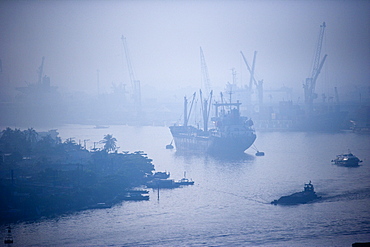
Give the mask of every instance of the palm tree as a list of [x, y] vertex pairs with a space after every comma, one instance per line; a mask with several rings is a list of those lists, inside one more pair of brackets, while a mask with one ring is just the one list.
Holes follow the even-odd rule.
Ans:
[[104, 146], [103, 150], [107, 152], [114, 151], [118, 150], [117, 149], [116, 142], [117, 142], [116, 138], [112, 137], [114, 136], [110, 134], [108, 134], [104, 136], [104, 139], [100, 142], [105, 144], [104, 145]]
[[36, 143], [38, 138], [38, 133], [32, 128], [28, 128], [28, 129], [23, 131], [26, 137], [26, 140], [30, 142], [31, 143]]
[[36, 144], [38, 140], [38, 133], [32, 128], [28, 128], [28, 129], [23, 131], [24, 136], [25, 136], [27, 148], [28, 155], [30, 155]]

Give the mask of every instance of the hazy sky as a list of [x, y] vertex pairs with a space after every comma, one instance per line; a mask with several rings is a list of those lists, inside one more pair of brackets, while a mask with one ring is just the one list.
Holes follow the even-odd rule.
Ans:
[[223, 89], [227, 81], [232, 82], [231, 68], [235, 68], [239, 83], [248, 82], [249, 75], [240, 55], [241, 50], [251, 63], [253, 52], [257, 50], [256, 79], [264, 79], [265, 88], [293, 87], [296, 92], [301, 92], [304, 79], [310, 75], [314, 52], [321, 24], [325, 21], [327, 25], [322, 54], [329, 54], [317, 86], [317, 90], [331, 90], [336, 86], [370, 86], [370, 1], [149, 1], [0, 1], [0, 58], [2, 62], [2, 75], [11, 86], [24, 86], [26, 82], [37, 82], [37, 72], [42, 56], [45, 56], [44, 74], [50, 76], [52, 85], [57, 86], [63, 91], [83, 90], [94, 94], [97, 90], [97, 69], [99, 69], [100, 85], [101, 91], [109, 92], [112, 84], [124, 83], [130, 85], [127, 69], [125, 64], [121, 35], [126, 37], [136, 78], [140, 80], [144, 91], [156, 88], [162, 90], [166, 87], [178, 89], [190, 86], [196, 88], [201, 87], [201, 71], [199, 47], [203, 49], [208, 68], [211, 86], [216, 89]]

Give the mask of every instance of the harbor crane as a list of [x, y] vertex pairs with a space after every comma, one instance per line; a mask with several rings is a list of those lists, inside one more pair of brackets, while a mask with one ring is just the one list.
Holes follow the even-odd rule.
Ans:
[[309, 112], [312, 111], [313, 103], [313, 99], [317, 98], [317, 94], [315, 92], [315, 88], [317, 79], [325, 62], [327, 56], [326, 53], [320, 62], [320, 59], [321, 53], [324, 34], [326, 25], [324, 21], [321, 26], [320, 24], [320, 29], [319, 36], [316, 48], [311, 76], [307, 78], [303, 86], [304, 90], [305, 102], [307, 104]]
[[122, 34], [121, 40], [122, 39], [124, 49], [127, 65], [131, 83], [131, 85], [133, 89], [133, 94], [135, 106], [137, 114], [140, 114], [141, 110], [141, 94], [140, 81], [138, 80], [136, 80], [134, 72], [132, 66], [129, 51], [126, 39]]
[[201, 65], [202, 79], [205, 91], [206, 94], [210, 93], [211, 89], [210, 81], [209, 77], [208, 70], [204, 55], [202, 48], [201, 46], [200, 48], [200, 53]]
[[252, 88], [253, 82], [257, 89], [258, 95], [258, 102], [260, 109], [262, 108], [263, 104], [263, 80], [259, 80], [257, 81], [254, 74], [255, 66], [257, 51], [254, 52], [252, 67], [250, 67], [242, 51], [240, 51], [240, 52], [248, 70], [250, 73], [250, 78], [249, 87], [250, 95], [252, 92]]
[[38, 75], [38, 84], [40, 85], [42, 83], [42, 79], [44, 64], [45, 57], [43, 55], [41, 65], [39, 67], [37, 71]]

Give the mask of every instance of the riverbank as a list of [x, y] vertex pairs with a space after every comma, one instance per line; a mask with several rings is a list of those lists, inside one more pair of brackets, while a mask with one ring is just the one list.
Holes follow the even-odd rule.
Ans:
[[89, 151], [69, 139], [62, 143], [57, 136], [53, 137], [49, 136], [38, 139], [38, 132], [32, 132], [36, 138], [32, 139], [26, 134], [32, 131], [13, 130], [9, 128], [1, 132], [0, 141], [0, 153], [3, 158], [0, 162], [1, 167], [0, 186], [0, 196], [3, 202], [0, 206], [0, 223], [32, 220], [90, 208], [112, 205], [121, 201], [121, 196], [125, 190], [145, 184], [147, 175], [154, 171], [154, 166], [151, 161], [143, 151], [118, 153], [115, 147], [115, 138], [107, 134], [109, 140], [113, 142], [101, 149], [96, 149]]

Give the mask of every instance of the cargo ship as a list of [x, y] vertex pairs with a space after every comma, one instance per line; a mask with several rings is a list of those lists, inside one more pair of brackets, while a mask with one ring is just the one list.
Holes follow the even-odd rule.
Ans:
[[200, 153], [205, 153], [221, 155], [239, 154], [243, 153], [253, 144], [256, 139], [256, 135], [253, 126], [253, 122], [251, 118], [240, 115], [240, 102], [233, 103], [229, 102], [215, 103], [213, 105], [215, 109], [215, 115], [211, 119], [214, 125], [212, 128], [208, 129], [209, 112], [211, 107], [207, 100], [205, 100], [202, 108], [204, 129], [188, 125], [188, 121], [194, 100], [195, 95], [194, 93], [190, 111], [189, 113], [187, 110], [187, 106], [188, 102], [185, 96], [184, 101], [184, 121], [183, 125], [176, 125], [170, 126], [170, 129], [177, 151], [190, 151]]

